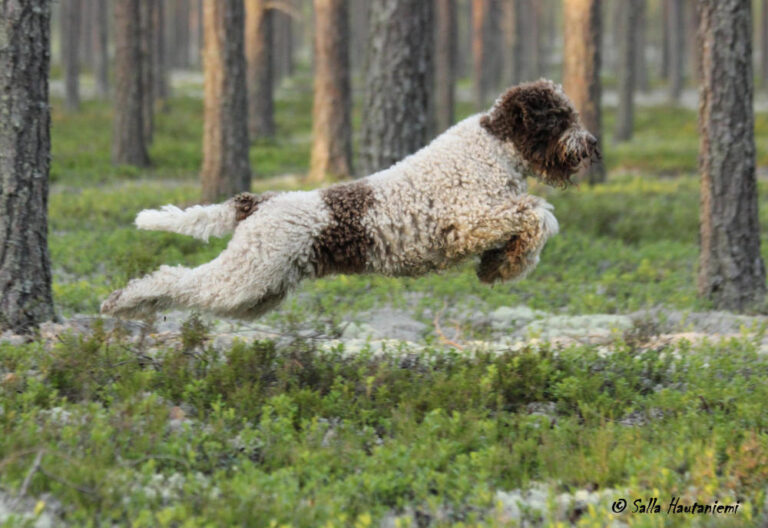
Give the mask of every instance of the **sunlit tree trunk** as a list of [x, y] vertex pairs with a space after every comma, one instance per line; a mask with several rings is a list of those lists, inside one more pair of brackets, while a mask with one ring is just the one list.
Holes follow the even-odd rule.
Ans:
[[249, 143], [247, 117], [246, 65], [244, 51], [244, 31], [245, 15], [243, 0], [204, 1], [204, 107], [203, 164], [201, 173], [203, 202], [214, 202], [237, 193], [249, 190], [251, 178], [248, 153]]
[[149, 164], [144, 135], [143, 110], [140, 15], [139, 0], [116, 0], [114, 4], [115, 38], [115, 84], [114, 123], [112, 153], [113, 162], [143, 167]]
[[370, 6], [371, 12], [369, 34], [368, 66], [364, 94], [361, 148], [361, 164], [365, 172], [370, 173], [387, 167], [423, 146], [426, 142], [429, 124], [430, 95], [433, 77], [433, 2], [418, 0], [372, 0]]
[[0, 332], [10, 330], [16, 333], [27, 333], [41, 323], [54, 317], [51, 287], [51, 269], [47, 243], [47, 211], [50, 158], [50, 118], [48, 84], [50, 48], [50, 0], [27, 0], [21, 6], [19, 2], [0, 2], [0, 34], [4, 42], [0, 46], [0, 164]]
[[253, 139], [270, 138], [275, 134], [273, 93], [273, 62], [271, 58], [272, 50], [271, 46], [273, 23], [273, 11], [266, 8], [266, 0], [246, 0], [246, 21], [245, 36], [246, 40], [245, 49], [247, 64], [247, 76], [249, 119], [249, 131]]
[[[600, 69], [601, 65], [600, 48], [601, 31], [600, 0], [564, 0], [564, 27], [568, 29], [564, 33], [564, 62], [563, 83], [565, 91], [571, 99], [579, 112], [584, 125], [598, 140], [600, 145], [602, 140]], [[594, 162], [583, 176], [591, 184], [605, 181], [605, 169], [602, 162]]]
[[78, 110], [80, 105], [79, 81], [80, 65], [80, 40], [82, 7], [81, 0], [62, 0], [61, 11], [61, 40], [62, 62], [65, 79], [65, 109], [72, 111]]
[[436, 132], [440, 133], [452, 125], [454, 120], [455, 75], [457, 46], [456, 0], [435, 0], [435, 110]]
[[699, 294], [712, 301], [717, 309], [744, 310], [763, 302], [766, 290], [764, 265], [760, 252], [760, 234], [755, 167], [751, 7], [747, 0], [699, 0], [700, 16], [699, 37], [701, 45], [700, 134], [699, 166], [701, 176]]
[[340, 178], [348, 178], [352, 173], [351, 97], [349, 66], [349, 23], [348, 0], [314, 0], [315, 27], [314, 54], [315, 64], [312, 145], [310, 167], [308, 180], [314, 182], [322, 181], [327, 174]]

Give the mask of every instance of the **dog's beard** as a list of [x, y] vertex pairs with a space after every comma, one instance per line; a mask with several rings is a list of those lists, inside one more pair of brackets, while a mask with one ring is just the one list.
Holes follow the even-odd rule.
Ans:
[[538, 179], [544, 183], [553, 187], [564, 188], [574, 184], [572, 178], [602, 158], [596, 140], [590, 133], [583, 129], [566, 132], [552, 147], [547, 158], [549, 162], [545, 164], [543, 171], [538, 174]]

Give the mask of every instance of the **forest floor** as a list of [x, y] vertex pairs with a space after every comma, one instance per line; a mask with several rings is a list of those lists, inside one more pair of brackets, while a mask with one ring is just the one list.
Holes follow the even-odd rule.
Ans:
[[[178, 311], [162, 314], [152, 321], [118, 321], [97, 316], [99, 302], [113, 289], [161, 264], [197, 265], [216, 256], [227, 240], [204, 243], [173, 234], [135, 231], [131, 221], [140, 208], [194, 202], [199, 196], [197, 173], [201, 160], [202, 107], [195, 82], [177, 83], [176, 95], [158, 115], [148, 171], [110, 165], [111, 108], [104, 102], [86, 101], [80, 114], [65, 114], [54, 104], [50, 245], [59, 322], [45, 324], [34, 341], [5, 333], [0, 339], [0, 526], [120, 525], [143, 526], [552, 526], [757, 526], [768, 521], [768, 320], [765, 308], [743, 316], [714, 311], [695, 295], [698, 207], [696, 111], [655, 105], [638, 108], [636, 138], [628, 144], [612, 144], [613, 111], [606, 111], [605, 155], [610, 181], [602, 186], [555, 190], [534, 184], [531, 190], [554, 203], [562, 232], [546, 246], [538, 269], [523, 282], [486, 287], [475, 279], [473, 262], [441, 274], [402, 279], [373, 276], [341, 276], [305, 283], [278, 310], [247, 324]], [[299, 188], [308, 163], [311, 104], [309, 84], [298, 79], [281, 87], [277, 107], [278, 137], [253, 145], [254, 189]], [[673, 497], [681, 503], [740, 505], [736, 513], [712, 515], [668, 512]], [[768, 166], [768, 113], [756, 115], [758, 165]], [[768, 182], [759, 181], [764, 258], [768, 258]], [[637, 498], [647, 509], [655, 496], [662, 511], [648, 515], [633, 512]], [[621, 498], [629, 503], [624, 513], [612, 511]]]

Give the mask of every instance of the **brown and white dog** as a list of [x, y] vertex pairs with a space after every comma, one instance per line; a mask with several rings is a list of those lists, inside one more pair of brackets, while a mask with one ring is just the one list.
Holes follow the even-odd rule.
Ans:
[[171, 307], [193, 307], [221, 315], [246, 318], [257, 317], [278, 304], [301, 280], [339, 273], [379, 273], [392, 276], [417, 275], [446, 268], [472, 256], [481, 255], [477, 274], [484, 283], [523, 277], [536, 266], [545, 241], [559, 230], [550, 203], [527, 193], [526, 177], [533, 176], [552, 186], [568, 186], [572, 175], [599, 155], [595, 138], [584, 129], [574, 108], [560, 86], [545, 80], [514, 86], [501, 96], [487, 113], [468, 117], [442, 134], [424, 148], [387, 169], [361, 179], [315, 191], [255, 194], [245, 193], [220, 204], [179, 209], [173, 206], [139, 212], [135, 222], [140, 229], [165, 230], [206, 239], [234, 232], [226, 249], [214, 260], [196, 268], [163, 266], [143, 278], [131, 280], [126, 287], [111, 294], [101, 307], [102, 313], [133, 316]]

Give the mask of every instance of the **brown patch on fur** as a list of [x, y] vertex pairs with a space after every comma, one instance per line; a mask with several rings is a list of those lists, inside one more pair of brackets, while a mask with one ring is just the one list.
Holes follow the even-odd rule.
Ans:
[[580, 126], [578, 113], [574, 110], [568, 98], [557, 91], [551, 82], [541, 80], [534, 82], [521, 84], [508, 90], [485, 116], [480, 121], [481, 126], [502, 141], [511, 141], [522, 156], [547, 184], [564, 187], [572, 183], [570, 177], [580, 169], [584, 161], [598, 155], [596, 140], [587, 134], [579, 147], [570, 151], [560, 139], [565, 131], [574, 126]]
[[233, 200], [236, 210], [236, 221], [239, 222], [245, 219], [258, 209], [259, 205], [260, 205], [273, 197], [278, 193], [274, 192], [267, 192], [260, 194], [256, 194], [247, 192], [243, 192], [234, 197]]
[[316, 277], [334, 273], [358, 273], [366, 270], [368, 248], [373, 244], [373, 239], [362, 224], [362, 220], [367, 211], [374, 203], [373, 190], [366, 182], [355, 182], [333, 186], [320, 192], [324, 202], [331, 212], [331, 222], [318, 236], [314, 243], [315, 267]]
[[477, 275], [480, 281], [489, 284], [501, 280], [509, 279], [520, 275], [524, 268], [526, 255], [530, 251], [533, 239], [530, 233], [523, 232], [511, 237], [503, 247], [486, 251], [481, 256], [481, 260], [477, 270]]

